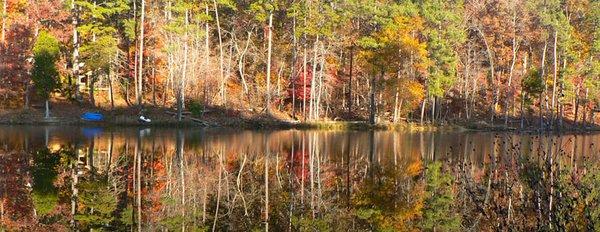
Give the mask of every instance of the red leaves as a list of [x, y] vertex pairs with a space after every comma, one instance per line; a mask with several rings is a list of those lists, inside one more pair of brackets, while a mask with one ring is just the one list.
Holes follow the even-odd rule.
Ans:
[[63, 10], [62, 6], [62, 1], [55, 0], [25, 1], [13, 1], [9, 0], [7, 7], [6, 39], [0, 45], [0, 71], [3, 75], [0, 84], [0, 89], [8, 89], [14, 91], [24, 91], [26, 85], [30, 80], [29, 71], [31, 67], [31, 62], [27, 59], [31, 58], [31, 49], [35, 39], [35, 32], [45, 28], [62, 41], [66, 42], [70, 37], [71, 30], [65, 30], [65, 24], [68, 19], [69, 13]]
[[33, 217], [33, 203], [30, 197], [29, 190], [25, 185], [31, 181], [27, 171], [28, 165], [25, 154], [15, 153], [4, 153], [4, 151], [0, 151], [0, 170], [2, 183], [0, 186], [0, 199], [5, 211], [4, 213], [5, 223], [12, 221], [15, 222], [22, 222], [15, 225], [32, 223]]
[[2, 58], [2, 65], [0, 65], [0, 73], [3, 73], [3, 79], [0, 83], [0, 88], [14, 89], [18, 89], [19, 86], [29, 81], [28, 71], [30, 67], [30, 63], [26, 60], [31, 56], [32, 36], [32, 29], [26, 25], [18, 23], [14, 23], [6, 32], [6, 42], [0, 45], [0, 55]]
[[300, 67], [300, 71], [297, 74], [297, 75], [288, 87], [288, 98], [291, 99], [295, 96], [296, 100], [302, 100], [306, 99], [306, 100], [310, 99], [310, 90], [312, 78], [313, 77], [312, 73], [313, 72], [309, 69], [308, 68], [304, 74]]

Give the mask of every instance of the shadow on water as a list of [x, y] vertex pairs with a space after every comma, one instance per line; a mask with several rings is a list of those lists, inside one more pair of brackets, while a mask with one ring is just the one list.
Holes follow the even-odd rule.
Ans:
[[560, 230], [579, 231], [600, 229], [600, 182], [596, 143], [600, 138], [598, 134], [570, 135], [493, 133], [358, 131], [216, 131], [212, 130], [135, 128], [124, 129], [61, 127], [0, 127], [0, 219], [4, 230], [69, 230], [152, 231], [161, 230], [244, 231], [269, 229], [275, 231], [360, 231], [437, 230], [441, 231], [466, 230]]

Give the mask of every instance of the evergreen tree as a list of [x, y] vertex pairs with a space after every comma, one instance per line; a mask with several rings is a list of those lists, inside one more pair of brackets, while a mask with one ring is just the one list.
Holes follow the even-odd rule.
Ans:
[[50, 95], [57, 87], [59, 74], [56, 66], [56, 62], [59, 57], [60, 51], [60, 45], [57, 39], [46, 31], [41, 31], [38, 36], [33, 48], [34, 59], [34, 63], [32, 71], [32, 78], [35, 84], [39, 96], [45, 99], [45, 118], [48, 118], [50, 114], [49, 109], [49, 101]]
[[80, 23], [77, 29], [81, 42], [81, 61], [86, 65], [82, 68], [92, 74], [89, 76], [90, 100], [95, 106], [94, 91], [95, 83], [99, 75], [104, 75], [108, 74], [110, 68], [119, 50], [118, 45], [119, 44], [118, 37], [120, 28], [126, 28], [128, 25], [128, 21], [120, 21], [121, 15], [126, 13], [129, 9], [128, 1], [124, 0], [105, 0], [101, 1], [95, 0], [77, 0], [76, 4], [80, 7], [81, 11], [79, 14]]
[[422, 228], [431, 231], [458, 231], [461, 227], [461, 220], [459, 216], [455, 211], [455, 195], [452, 188], [453, 182], [453, 178], [451, 174], [443, 172], [442, 167], [442, 163], [438, 162], [434, 162], [426, 166], [427, 167], [425, 175], [426, 187], [426, 197], [424, 205]]
[[420, 2], [420, 15], [424, 18], [426, 26], [424, 33], [427, 39], [427, 46], [430, 58], [433, 62], [429, 67], [429, 72], [427, 80], [427, 84], [429, 95], [436, 97], [441, 97], [455, 81], [457, 76], [458, 56], [456, 52], [457, 46], [464, 42], [466, 38], [465, 31], [462, 25], [462, 15], [464, 3], [462, 0], [449, 1], [439, 0], [426, 0]]

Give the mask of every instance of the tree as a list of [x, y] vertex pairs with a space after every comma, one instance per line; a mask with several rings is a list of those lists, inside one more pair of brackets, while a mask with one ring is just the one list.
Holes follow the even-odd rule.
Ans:
[[82, 67], [90, 74], [88, 82], [90, 88], [89, 97], [91, 103], [95, 106], [95, 100], [94, 96], [95, 84], [99, 75], [107, 75], [110, 71], [110, 66], [114, 63], [115, 55], [119, 54], [118, 47], [119, 41], [116, 39], [118, 35], [118, 29], [126, 26], [126, 22], [114, 20], [129, 10], [129, 6], [126, 0], [105, 0], [101, 1], [77, 0], [76, 5], [79, 10], [78, 15], [79, 20], [77, 30], [78, 41], [77, 45], [79, 48], [77, 53], [81, 52], [77, 59], [81, 59], [85, 65]]
[[146, 0], [142, 0], [141, 2], [140, 27], [139, 50], [137, 51], [139, 55], [138, 68], [138, 74], [136, 86], [137, 86], [137, 91], [136, 89], [137, 97], [137, 104], [142, 106], [143, 102], [143, 79], [144, 71], [143, 67], [144, 59], [144, 29], [146, 25], [145, 24], [145, 14], [146, 10], [145, 8], [146, 4]]
[[41, 31], [38, 36], [33, 48], [34, 59], [34, 63], [32, 71], [32, 78], [35, 84], [39, 96], [45, 99], [45, 119], [50, 117], [49, 102], [50, 95], [57, 87], [59, 74], [56, 66], [56, 62], [59, 57], [60, 51], [60, 45], [57, 39], [46, 31]]
[[[461, 23], [464, 4], [462, 0], [451, 1], [435, 0], [426, 0], [420, 2], [420, 15], [424, 18], [426, 27], [424, 34], [427, 40], [428, 53], [432, 63], [429, 67], [426, 81], [428, 95], [433, 98], [432, 109], [432, 122], [435, 122], [436, 106], [438, 97], [442, 97], [447, 89], [454, 84], [457, 75], [458, 59], [457, 53], [455, 52], [458, 45], [465, 41], [465, 31]], [[423, 106], [426, 104], [424, 100]]]
[[426, 184], [426, 197], [423, 212], [423, 217], [422, 228], [426, 230], [430, 230], [434, 231], [438, 230], [443, 231], [458, 231], [461, 225], [460, 218], [454, 210], [454, 194], [452, 189], [453, 179], [452, 175], [442, 171], [442, 163], [438, 162], [434, 162], [426, 166], [428, 167], [425, 172]]
[[[267, 113], [270, 113], [271, 95], [271, 78], [272, 56], [273, 32], [273, 16], [277, 6], [275, 1], [265, 2], [260, 1], [252, 4], [250, 7], [252, 11], [258, 12], [256, 17], [259, 21], [263, 21], [268, 20], [268, 26], [266, 27], [267, 41], [267, 53], [266, 76], [266, 97], [265, 108]], [[266, 19], [264, 14], [268, 15]]]
[[58, 203], [58, 191], [53, 182], [56, 180], [58, 173], [57, 169], [60, 162], [61, 154], [53, 153], [46, 149], [37, 150], [33, 155], [33, 164], [31, 173], [33, 178], [33, 200], [36, 210], [36, 214], [41, 217], [44, 216], [52, 211]]

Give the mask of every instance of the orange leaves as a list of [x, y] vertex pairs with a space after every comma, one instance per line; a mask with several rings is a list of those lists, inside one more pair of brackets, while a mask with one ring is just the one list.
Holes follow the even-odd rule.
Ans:
[[406, 169], [406, 174], [411, 177], [414, 177], [420, 175], [423, 169], [423, 165], [421, 160], [417, 160], [417, 161], [410, 163]]

